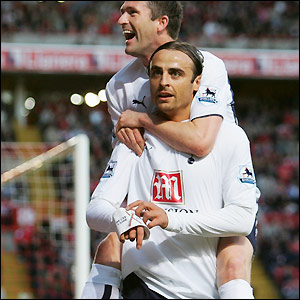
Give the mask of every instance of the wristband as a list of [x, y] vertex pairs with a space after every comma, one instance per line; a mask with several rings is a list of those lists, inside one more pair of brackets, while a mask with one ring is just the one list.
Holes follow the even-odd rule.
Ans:
[[150, 231], [149, 229], [142, 219], [136, 215], [134, 210], [126, 210], [125, 208], [121, 207], [114, 212], [113, 216], [117, 229], [117, 234], [120, 239], [120, 235], [124, 233], [130, 229], [135, 227], [140, 226], [144, 227], [144, 238], [142, 239], [146, 240], [148, 239], [150, 235]]

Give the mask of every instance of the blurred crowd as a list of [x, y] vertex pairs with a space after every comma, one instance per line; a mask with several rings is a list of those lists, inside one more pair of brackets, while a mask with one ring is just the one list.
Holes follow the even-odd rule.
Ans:
[[[57, 222], [55, 219], [49, 220], [45, 218], [40, 222], [35, 222], [35, 217], [36, 213], [31, 205], [32, 204], [22, 205], [13, 202], [7, 192], [2, 192], [1, 203], [1, 233], [11, 233], [18, 260], [24, 264], [28, 275], [29, 283], [31, 289], [34, 295], [34, 299], [73, 299], [74, 283], [70, 272], [74, 257], [73, 245], [74, 237], [71, 230], [67, 230], [66, 226], [61, 231], [56, 228], [54, 233], [51, 224]], [[55, 234], [55, 239], [48, 238]], [[29, 300], [33, 295], [27, 294]], [[21, 188], [19, 181], [16, 187]], [[4, 248], [9, 247], [5, 244]]]
[[[44, 142], [53, 143], [57, 143], [62, 142], [80, 133], [84, 133], [88, 135], [90, 140], [91, 154], [91, 170], [92, 188], [96, 185], [111, 153], [111, 147], [112, 127], [111, 120], [107, 113], [107, 105], [102, 103], [95, 108], [91, 108], [85, 105], [79, 106], [75, 106], [67, 99], [58, 98], [54, 101], [48, 102], [43, 100], [28, 117], [27, 121], [28, 125], [38, 125]], [[1, 141], [12, 141], [16, 140], [16, 135], [12, 121], [15, 116], [11, 106], [1, 102]], [[11, 127], [6, 125], [11, 123]]]
[[[96, 187], [108, 160], [111, 153], [112, 125], [111, 120], [107, 112], [107, 108], [106, 104], [102, 103], [95, 108], [91, 108], [86, 105], [76, 106], [66, 99], [57, 99], [57, 102], [42, 102], [42, 106], [38, 107], [35, 113], [36, 117], [35, 118], [40, 129], [43, 138], [45, 142], [62, 142], [80, 133], [84, 133], [88, 135], [90, 141], [91, 165], [90, 163], [91, 185], [91, 192]], [[64, 102], [64, 106], [60, 104]]]
[[239, 114], [240, 124], [246, 131], [251, 143], [251, 149], [257, 182], [262, 194], [259, 200], [258, 227], [258, 254], [268, 273], [279, 288], [284, 299], [299, 299], [299, 293], [299, 120], [298, 99], [286, 99], [286, 105], [282, 107], [274, 103], [255, 100], [243, 99], [237, 104], [243, 106], [244, 113]]
[[34, 297], [37, 299], [73, 299], [74, 283], [72, 279], [72, 274], [70, 271], [73, 265], [70, 262], [74, 256], [73, 250], [68, 252], [68, 254], [73, 254], [68, 261], [65, 259], [63, 254], [69, 249], [58, 247], [53, 240], [49, 239], [49, 232], [50, 228], [49, 221], [43, 221], [39, 227], [33, 226], [23, 226], [17, 229], [14, 234], [14, 240], [18, 251], [19, 259], [26, 263], [27, 268], [30, 280], [30, 285], [34, 293]]
[[[299, 1], [182, 1], [184, 9], [184, 18], [180, 38], [193, 43], [197, 46], [208, 47], [220, 47], [225, 46], [230, 47], [230, 43], [234, 45], [234, 40], [239, 40], [239, 46], [254, 47], [260, 47], [262, 39], [283, 39], [287, 41], [294, 39], [299, 40]], [[56, 1], [1, 1], [1, 41], [9, 41], [12, 35], [19, 32], [23, 34], [32, 33], [43, 35], [51, 34], [80, 35], [76, 42], [81, 43], [81, 36], [112, 36], [111, 41], [118, 40], [123, 42], [120, 27], [117, 23], [120, 13], [120, 7], [123, 1], [65, 1], [61, 4]], [[259, 39], [260, 43], [246, 43], [250, 39]], [[95, 38], [90, 38], [91, 43], [96, 41]], [[273, 45], [268, 45], [270, 49]]]
[[[45, 201], [44, 206], [46, 210], [55, 205], [62, 215], [56, 218], [52, 215], [50, 220], [40, 211], [42, 206], [30, 200], [29, 187], [24, 186], [24, 181], [15, 181], [1, 188], [1, 232], [11, 235], [20, 260], [25, 264], [29, 276], [30, 286], [36, 299], [74, 299], [74, 275], [72, 271], [74, 260], [74, 226], [73, 222], [74, 210], [72, 161], [67, 158], [60, 165], [57, 163], [49, 165], [55, 186], [55, 196], [51, 200]], [[85, 105], [80, 107], [71, 104], [69, 100], [57, 98], [57, 102], [42, 101], [28, 117], [27, 121], [29, 125], [38, 127], [41, 137], [41, 142], [47, 142], [50, 148], [73, 137], [80, 133], [86, 133], [90, 140], [90, 193], [94, 190], [105, 168], [111, 153], [111, 142], [112, 126], [110, 118], [107, 113], [106, 105], [92, 109]], [[13, 127], [14, 116], [10, 105], [1, 104], [1, 142], [12, 142], [17, 140], [17, 135]], [[96, 244], [105, 236], [100, 233], [92, 232], [93, 252], [94, 254]], [[45, 187], [41, 184], [40, 193], [45, 195], [51, 192], [42, 191]], [[37, 220], [37, 214], [41, 218], [40, 214], [43, 214], [44, 221]], [[65, 177], [58, 181], [58, 172]], [[25, 208], [27, 211], [26, 218], [22, 218]], [[28, 218], [29, 209], [32, 217]], [[53, 201], [52, 205], [47, 203]]]

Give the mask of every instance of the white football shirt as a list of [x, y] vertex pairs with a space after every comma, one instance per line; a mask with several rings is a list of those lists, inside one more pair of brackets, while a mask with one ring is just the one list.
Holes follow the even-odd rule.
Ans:
[[216, 282], [216, 253], [219, 237], [224, 236], [245, 235], [249, 234], [252, 228], [257, 210], [256, 195], [256, 186], [250, 151], [249, 142], [243, 130], [238, 126], [223, 122], [214, 147], [210, 153], [204, 158], [195, 158], [193, 163], [190, 159], [190, 155], [174, 150], [154, 136], [146, 133], [146, 149], [133, 168], [130, 180], [128, 203], [138, 200], [150, 201], [165, 209], [171, 221], [166, 231], [158, 227], [151, 229], [150, 239], [144, 241], [141, 250], [136, 250], [135, 244], [127, 240], [123, 246], [122, 273], [124, 278], [133, 271], [153, 290], [168, 298], [189, 298], [204, 299], [219, 298]]

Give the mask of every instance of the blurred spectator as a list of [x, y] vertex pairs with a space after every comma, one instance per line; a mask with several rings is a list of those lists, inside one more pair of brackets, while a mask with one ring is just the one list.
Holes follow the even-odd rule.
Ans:
[[1, 195], [1, 229], [3, 226], [3, 229], [8, 230], [15, 230], [17, 227], [17, 206], [11, 201], [7, 199]]
[[13, 118], [13, 114], [11, 111], [10, 106], [12, 105], [5, 105], [1, 98], [1, 141], [11, 141], [15, 140], [15, 134], [13, 128], [13, 121], [12, 123]]

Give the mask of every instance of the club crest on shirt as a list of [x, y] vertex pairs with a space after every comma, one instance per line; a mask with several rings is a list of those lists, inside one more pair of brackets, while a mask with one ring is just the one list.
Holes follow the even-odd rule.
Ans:
[[205, 104], [217, 104], [218, 102], [217, 97], [218, 89], [210, 86], [200, 86], [195, 96], [198, 102]]
[[183, 185], [182, 176], [182, 172], [180, 171], [169, 172], [163, 171], [154, 170], [151, 189], [151, 202], [159, 203], [164, 204], [185, 204], [184, 197]]
[[255, 184], [256, 182], [254, 172], [252, 167], [247, 165], [245, 166], [240, 166], [239, 174], [239, 178], [240, 182], [245, 183], [251, 184]]
[[111, 178], [114, 174], [114, 170], [117, 164], [117, 161], [109, 161], [107, 165], [106, 169], [102, 177], [103, 178]]

